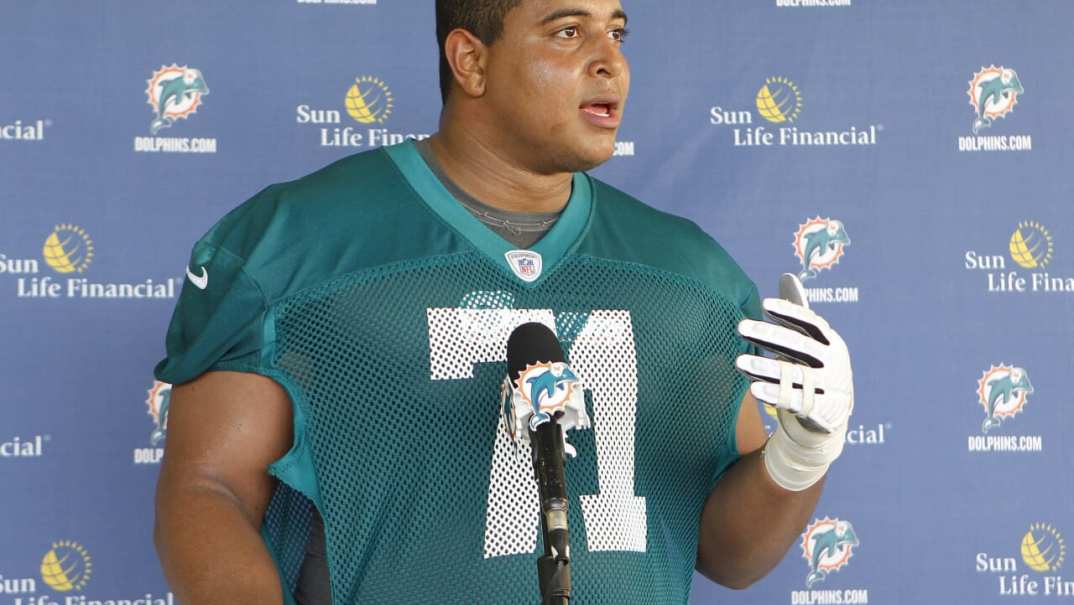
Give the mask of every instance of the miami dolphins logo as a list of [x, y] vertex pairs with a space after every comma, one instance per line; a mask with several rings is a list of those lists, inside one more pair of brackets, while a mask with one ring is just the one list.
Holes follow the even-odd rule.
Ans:
[[976, 135], [981, 129], [990, 127], [996, 118], [1002, 118], [1012, 111], [1017, 102], [1017, 96], [1025, 91], [1015, 70], [1000, 66], [990, 65], [975, 73], [967, 91], [976, 114], [971, 131]]
[[171, 384], [154, 380], [152, 387], [148, 391], [148, 397], [146, 401], [148, 413], [152, 418], [155, 426], [150, 437], [151, 445], [155, 446], [165, 439], [166, 435], [168, 413], [172, 388]]
[[568, 431], [575, 429], [589, 429], [591, 424], [586, 408], [582, 384], [580, 380], [566, 364], [561, 362], [528, 364], [515, 380], [505, 377], [501, 391], [501, 410], [507, 433], [513, 442], [529, 441], [529, 433], [555, 417], [563, 429], [564, 452], [573, 458], [577, 451], [567, 441]]
[[830, 572], [838, 570], [847, 565], [853, 554], [853, 548], [859, 546], [859, 541], [851, 524], [846, 521], [826, 517], [815, 521], [805, 529], [802, 535], [801, 547], [803, 552], [803, 557], [808, 563], [811, 569], [806, 579], [807, 588], [811, 588], [816, 584], [824, 580]]
[[174, 64], [159, 68], [147, 82], [146, 92], [148, 100], [156, 115], [150, 126], [151, 133], [155, 135], [162, 129], [170, 127], [177, 119], [185, 119], [196, 111], [201, 102], [202, 96], [209, 94], [209, 90], [200, 70]]
[[1000, 364], [984, 372], [978, 383], [977, 393], [979, 402], [985, 409], [986, 417], [982, 424], [982, 432], [986, 434], [992, 429], [1000, 426], [1004, 418], [1012, 417], [1021, 411], [1028, 402], [1028, 395], [1033, 393], [1034, 389], [1024, 368]]
[[802, 267], [799, 277], [802, 281], [816, 277], [819, 271], [833, 267], [843, 255], [845, 247], [851, 243], [842, 221], [817, 216], [798, 226], [792, 245]]
[[529, 428], [533, 430], [551, 419], [551, 414], [563, 409], [576, 391], [580, 388], [580, 381], [570, 368], [564, 362], [545, 363], [529, 364], [520, 374], [514, 385], [516, 393], [520, 394], [523, 401], [531, 407], [533, 413], [529, 420]]

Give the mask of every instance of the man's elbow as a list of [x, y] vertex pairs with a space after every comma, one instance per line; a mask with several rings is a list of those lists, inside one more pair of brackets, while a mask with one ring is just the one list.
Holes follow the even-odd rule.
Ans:
[[768, 574], [769, 569], [759, 572], [741, 569], [722, 569], [711, 566], [705, 566], [699, 561], [696, 567], [697, 571], [710, 580], [720, 585], [733, 590], [743, 590], [748, 588]]

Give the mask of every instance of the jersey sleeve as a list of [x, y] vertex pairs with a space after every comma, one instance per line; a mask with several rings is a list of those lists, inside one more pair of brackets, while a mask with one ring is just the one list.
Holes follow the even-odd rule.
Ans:
[[165, 339], [166, 357], [157, 364], [154, 373], [159, 380], [174, 384], [184, 384], [210, 370], [226, 370], [242, 372], [259, 372], [261, 368], [261, 352], [264, 347], [265, 319], [268, 305], [262, 287], [251, 274], [249, 256], [263, 238], [267, 217], [273, 208], [263, 202], [271, 195], [271, 186], [228, 213], [193, 246], [187, 266], [187, 277], [180, 292]]
[[255, 372], [259, 370], [264, 338], [264, 325], [267, 306], [265, 297], [257, 282], [248, 274], [242, 257], [214, 241], [213, 235], [219, 232], [219, 225], [193, 247], [185, 281], [166, 334], [166, 357], [156, 365], [154, 373], [158, 380], [175, 384], [187, 383], [208, 370], [225, 370]]

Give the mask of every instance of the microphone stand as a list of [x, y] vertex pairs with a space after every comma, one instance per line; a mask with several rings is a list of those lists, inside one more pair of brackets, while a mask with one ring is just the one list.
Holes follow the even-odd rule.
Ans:
[[537, 563], [542, 605], [569, 605], [571, 585], [569, 539], [568, 534], [568, 502], [566, 490], [562, 428], [554, 417], [531, 433], [531, 439], [535, 477], [538, 483], [544, 547], [544, 555], [538, 558]]

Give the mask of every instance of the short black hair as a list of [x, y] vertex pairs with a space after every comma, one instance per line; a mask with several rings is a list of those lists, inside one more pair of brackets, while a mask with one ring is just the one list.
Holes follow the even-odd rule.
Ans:
[[445, 43], [447, 35], [452, 31], [459, 28], [467, 30], [487, 45], [494, 43], [503, 33], [504, 18], [508, 12], [519, 4], [522, 0], [436, 0], [436, 33], [439, 50], [440, 63], [439, 72], [442, 101], [446, 103], [454, 76], [445, 54]]

